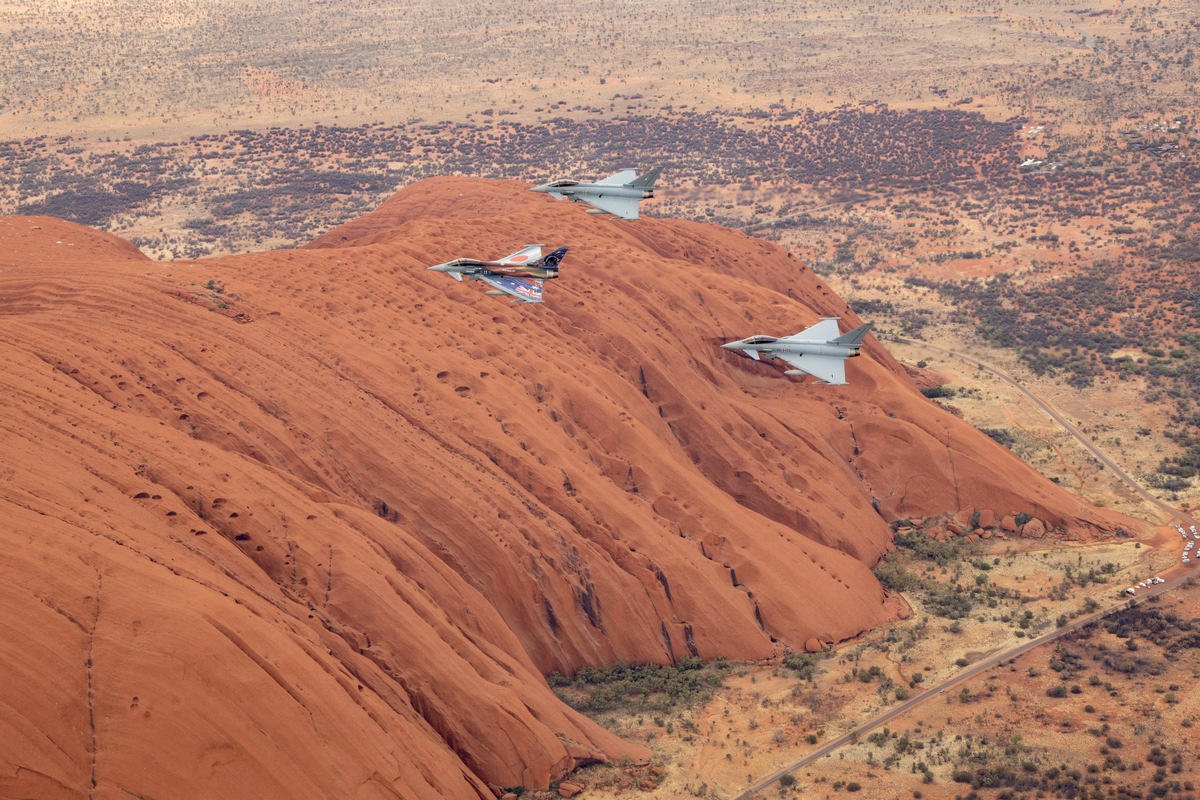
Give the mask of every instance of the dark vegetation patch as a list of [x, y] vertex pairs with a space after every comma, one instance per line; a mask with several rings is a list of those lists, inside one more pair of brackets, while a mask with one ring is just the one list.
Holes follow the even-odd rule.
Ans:
[[[154, 215], [156, 201], [170, 197], [202, 210], [192, 224], [138, 244], [189, 258], [220, 249], [241, 249], [270, 240], [301, 244], [337, 225], [363, 215], [405, 184], [434, 175], [459, 175], [541, 181], [568, 164], [582, 176], [602, 177], [615, 164], [666, 165], [675, 185], [733, 185], [770, 179], [780, 184], [825, 184], [847, 187], [849, 200], [862, 188], [889, 190], [948, 180], [994, 177], [1004, 172], [1013, 157], [1012, 125], [990, 122], [977, 113], [958, 110], [899, 111], [881, 105], [869, 110], [851, 107], [824, 112], [810, 110], [733, 113], [666, 112], [654, 118], [654, 136], [646, 136], [646, 119], [550, 119], [536, 126], [501, 120], [487, 124], [449, 123], [396, 126], [286, 128], [195, 136], [186, 141], [145, 144], [125, 153], [116, 142], [111, 152], [89, 152], [69, 137], [0, 141], [0, 213], [48, 214], [110, 230], [120, 230], [122, 218], [132, 214]], [[745, 221], [708, 209], [709, 218], [742, 227]], [[783, 218], [772, 224], [783, 230], [792, 223]]]
[[[1093, 262], [1073, 274], [1021, 276], [1002, 274], [990, 278], [941, 282], [915, 277], [905, 279], [910, 285], [932, 287], [961, 311], [964, 319], [972, 319], [979, 334], [994, 345], [1013, 350], [1035, 374], [1057, 376], [1073, 388], [1088, 388], [1102, 380], [1144, 378], [1147, 386], [1146, 401], [1169, 404], [1172, 424], [1163, 431], [1181, 447], [1181, 454], [1163, 458], [1150, 485], [1173, 491], [1185, 490], [1200, 471], [1200, 335], [1193, 326], [1200, 317], [1200, 284], [1194, 264], [1177, 259], [1151, 262], [1143, 271], [1122, 260]], [[1072, 313], [1062, 314], [1064, 304], [1069, 304]]]
[[[994, 564], [977, 555], [978, 546], [958, 538], [941, 540], [919, 527], [902, 527], [897, 523], [894, 539], [896, 549], [885, 557], [874, 569], [874, 574], [883, 586], [890, 591], [918, 592], [927, 611], [935, 616], [956, 621], [965, 620], [977, 606], [998, 607], [1001, 600], [1021, 599], [1019, 593], [992, 583], [987, 576]], [[1018, 621], [1021, 628], [1028, 628], [1033, 617], [1032, 613]], [[951, 626], [951, 632], [959, 632], [962, 626]]]
[[721, 660], [706, 665], [695, 657], [687, 657], [672, 665], [618, 663], [600, 667], [582, 667], [573, 678], [552, 672], [548, 680], [556, 695], [564, 702], [578, 710], [591, 713], [610, 711], [666, 711], [689, 707], [710, 698], [714, 690], [720, 686], [730, 667]]

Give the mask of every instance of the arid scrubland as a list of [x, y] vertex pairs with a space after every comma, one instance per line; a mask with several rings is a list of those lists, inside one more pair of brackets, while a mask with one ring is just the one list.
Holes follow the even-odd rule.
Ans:
[[[1063, 550], [1041, 550], [1019, 541], [938, 542], [911, 528], [899, 529], [898, 550], [877, 570], [884, 581], [911, 601], [914, 613], [908, 620], [829, 654], [792, 654], [776, 665], [721, 665], [687, 685], [721, 677], [722, 687], [700, 705], [683, 693], [645, 692], [637, 681], [626, 677], [624, 706], [599, 708], [600, 717], [623, 735], [648, 743], [655, 753], [648, 766], [598, 767], [582, 774], [592, 797], [617, 797], [636, 787], [652, 797], [734, 797], [749, 785], [904, 700], [931, 692], [931, 700], [758, 793], [757, 797], [962, 797], [974, 790], [990, 790], [1006, 797], [1194, 797], [1195, 753], [1186, 745], [1200, 714], [1195, 682], [1200, 673], [1196, 650], [1198, 597], [1195, 586], [1130, 608], [985, 671], [983, 675], [941, 693], [936, 686], [964, 668], [1122, 597], [1124, 587], [1172, 566], [1164, 554], [1129, 542]], [[583, 708], [610, 686], [600, 675], [577, 677], [574, 686], [592, 685], [592, 695], [581, 697], [577, 689], [562, 695]]]
[[791, 108], [823, 108], [869, 100], [918, 109], [942, 102], [1030, 111], [1039, 106], [1066, 112], [1065, 122], [1100, 124], [1184, 99], [1196, 83], [1191, 60], [1195, 23], [1187, 2], [1134, 3], [1109, 0], [1089, 9], [1061, 0], [946, 5], [915, 0], [885, 6], [866, 0], [851, 3], [683, 0], [654, 4], [619, 2], [589, 9], [551, 2], [467, 2], [380, 5], [358, 0], [339, 4], [168, 0], [151, 8], [128, 0], [40, 0], [0, 5], [0, 34], [7, 58], [0, 98], [6, 135], [131, 135], [139, 140], [271, 125], [436, 122], [507, 114], [531, 123], [576, 106], [581, 115], [657, 115], [668, 109], [752, 110], [779, 103]]
[[[642, 211], [718, 223], [782, 242], [822, 275], [879, 333], [939, 344], [996, 364], [1056, 406], [1160, 497], [1187, 508], [1200, 500], [1200, 289], [1200, 63], [1200, 27], [1192, 0], [980, 3], [697, 2], [574, 4], [523, 2], [434, 4], [167, 2], [0, 1], [0, 213], [51, 214], [129, 237], [154, 258], [187, 258], [298, 245], [366, 212], [404, 185], [432, 175], [457, 174], [539, 181], [569, 174], [596, 178], [624, 166], [666, 165], [660, 192]], [[1195, 757], [1182, 746], [1198, 714], [1192, 621], [1200, 612], [1194, 587], [1018, 660], [797, 777], [785, 796], [897, 796], [952, 797], [987, 787], [1012, 796], [1190, 796]], [[733, 671], [719, 691], [701, 681], [690, 710], [636, 709], [613, 724], [664, 749], [650, 766], [619, 766], [591, 779], [593, 792], [639, 787], [668, 796], [705, 796], [743, 786], [865, 714], [995, 648], [1112, 596], [1174, 551], [1119, 543], [1106, 553], [1012, 553], [1004, 543], [978, 542], [946, 564], [907, 565], [912, 620], [822, 660]], [[1139, 514], [1139, 503], [1038, 413], [987, 375], [945, 354], [889, 343], [896, 355], [941, 374], [947, 385], [937, 396], [1050, 476], [1093, 502]]]

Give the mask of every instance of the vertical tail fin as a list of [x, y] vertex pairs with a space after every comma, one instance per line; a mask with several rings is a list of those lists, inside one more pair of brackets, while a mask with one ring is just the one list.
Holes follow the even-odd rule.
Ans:
[[568, 252], [569, 247], [565, 246], [556, 249], [540, 259], [537, 265], [547, 269], [560, 269], [559, 264]]
[[867, 333], [872, 329], [874, 323], [868, 323], [832, 340], [832, 343], [849, 347], [856, 347], [860, 346]]
[[652, 189], [662, 170], [662, 166], [658, 166], [633, 180], [629, 185], [633, 187]]

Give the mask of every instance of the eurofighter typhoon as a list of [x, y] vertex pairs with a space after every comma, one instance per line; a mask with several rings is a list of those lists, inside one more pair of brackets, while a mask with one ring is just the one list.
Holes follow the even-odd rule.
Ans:
[[483, 261], [467, 258], [459, 258], [446, 263], [428, 267], [429, 270], [446, 273], [459, 281], [470, 281], [481, 280], [495, 287], [486, 294], [497, 296], [508, 295], [514, 297], [514, 302], [542, 303], [543, 281], [557, 278], [561, 261], [568, 251], [569, 247], [560, 247], [543, 257], [540, 244], [529, 244], [519, 251], [496, 261]]
[[721, 345], [725, 349], [741, 352], [757, 361], [764, 357], [782, 359], [794, 368], [785, 371], [784, 375], [797, 375], [810, 374], [819, 378], [819, 382], [834, 385], [845, 385], [845, 359], [858, 355], [864, 338], [873, 326], [869, 323], [839, 336], [838, 317], [822, 318], [817, 324], [790, 336], [781, 338], [759, 335]]
[[653, 197], [654, 184], [661, 172], [662, 167], [657, 167], [640, 176], [632, 169], [626, 169], [595, 183], [584, 183], [571, 179], [563, 179], [532, 188], [532, 191], [549, 194], [559, 200], [567, 199], [593, 206], [588, 212], [594, 214], [612, 214], [616, 218], [631, 220], [638, 219], [640, 200]]

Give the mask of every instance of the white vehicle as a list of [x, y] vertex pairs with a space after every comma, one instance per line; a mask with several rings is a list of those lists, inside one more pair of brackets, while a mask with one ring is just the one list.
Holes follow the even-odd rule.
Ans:
[[1129, 595], [1136, 595], [1136, 589], [1132, 587], [1125, 589], [1125, 593]]

